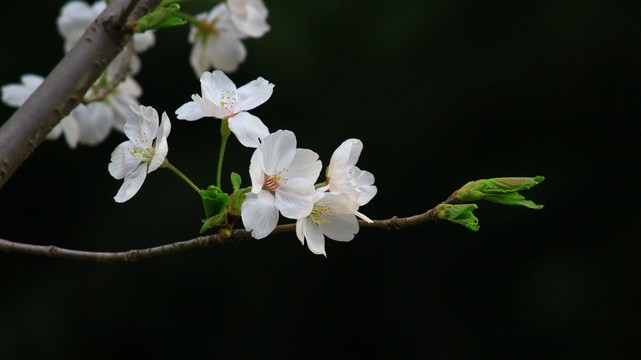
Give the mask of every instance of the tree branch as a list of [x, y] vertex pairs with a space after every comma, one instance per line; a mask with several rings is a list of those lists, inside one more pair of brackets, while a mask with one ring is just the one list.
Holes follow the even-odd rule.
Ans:
[[[116, 262], [132, 262], [184, 251], [186, 250], [233, 243], [253, 239], [249, 231], [243, 229], [233, 230], [230, 238], [224, 238], [217, 234], [199, 237], [184, 241], [155, 247], [118, 252], [97, 252], [66, 249], [54, 246], [38, 245], [19, 243], [6, 240], [0, 238], [0, 250], [9, 253], [18, 253], [36, 255], [54, 258], [62, 258], [109, 263]], [[372, 224], [359, 219], [359, 226], [364, 227], [380, 228], [385, 230], [396, 229], [401, 229], [412, 226], [416, 226], [427, 222], [439, 220], [434, 207], [422, 214], [401, 218], [395, 216], [389, 219], [381, 220], [374, 220]], [[295, 224], [285, 224], [277, 226], [270, 236], [280, 233], [295, 231]], [[459, 202], [457, 198], [450, 197], [442, 204], [454, 204]]]
[[124, 47], [131, 37], [136, 20], [156, 7], [162, 0], [113, 0], [98, 18], [88, 27], [83, 36], [47, 77], [43, 83], [0, 129], [0, 189], [22, 164], [45, 139], [50, 130], [80, 102], [89, 88]]

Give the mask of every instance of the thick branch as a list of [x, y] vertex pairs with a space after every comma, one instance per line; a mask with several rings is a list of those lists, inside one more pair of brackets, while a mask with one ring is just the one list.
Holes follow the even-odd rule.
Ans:
[[[9, 253], [19, 253], [37, 255], [49, 257], [92, 261], [109, 263], [114, 262], [131, 262], [160, 256], [192, 249], [218, 245], [222, 245], [252, 239], [250, 232], [243, 230], [234, 230], [230, 238], [223, 238], [217, 235], [202, 236], [189, 240], [156, 247], [120, 252], [99, 252], [83, 251], [60, 248], [55, 246], [47, 246], [18, 243], [0, 239], [0, 250]], [[426, 222], [439, 220], [434, 208], [422, 214], [401, 218], [395, 216], [385, 220], [376, 220], [372, 223], [368, 223], [362, 220], [358, 220], [361, 227], [373, 227], [387, 230], [394, 229], [401, 229], [422, 224]], [[286, 232], [295, 232], [295, 224], [278, 225], [271, 235]], [[451, 198], [443, 203], [454, 203], [456, 199]]]
[[0, 129], [0, 188], [4, 185], [26, 159], [44, 140], [49, 131], [78, 104], [89, 88], [94, 83], [131, 37], [134, 21], [157, 6], [161, 0], [113, 0], [101, 15], [88, 27], [83, 36], [70, 51], [52, 71], [42, 84]]

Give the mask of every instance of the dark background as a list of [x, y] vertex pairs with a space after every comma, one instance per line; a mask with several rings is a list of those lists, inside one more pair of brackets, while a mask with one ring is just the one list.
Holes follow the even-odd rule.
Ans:
[[[523, 194], [546, 207], [540, 211], [479, 203], [480, 231], [475, 233], [451, 223], [433, 223], [400, 231], [363, 229], [351, 243], [327, 242], [327, 258], [314, 255], [290, 233], [222, 247], [200, 249], [129, 264], [101, 264], [0, 253], [0, 359], [128, 358], [143, 355], [154, 358], [383, 358], [493, 359], [498, 357], [544, 359], [620, 358], [628, 351], [640, 356], [640, 274], [638, 133], [641, 55], [640, 3], [603, 0], [509, 1], [325, 1], [267, 1], [272, 29], [263, 39], [247, 39], [248, 59], [231, 78], [239, 86], [261, 75], [276, 85], [273, 97], [254, 111], [273, 131], [282, 128], [295, 131], [300, 147], [314, 149], [326, 165], [334, 149], [346, 138], [357, 137], [366, 145], [358, 165], [375, 174], [379, 193], [362, 211], [373, 218], [414, 215], [431, 208], [469, 180], [501, 176], [546, 176], [546, 182]], [[43, 143], [0, 191], [0, 237], [14, 241], [99, 251], [118, 251], [159, 245], [196, 237], [203, 216], [199, 198], [173, 174], [163, 169], [151, 174], [138, 194], [124, 205], [112, 201], [121, 183], [107, 173], [110, 153], [125, 137], [114, 132], [102, 146], [69, 150], [63, 140]], [[2, 5], [0, 84], [16, 83], [24, 72], [46, 75], [61, 57], [63, 44], [54, 23], [64, 1], [13, 1]], [[187, 27], [157, 32], [157, 45], [142, 55], [143, 69], [136, 78], [145, 90], [140, 102], [171, 114], [201, 88], [188, 63]], [[196, 122], [172, 121], [169, 159], [201, 186], [214, 182], [218, 145], [217, 122], [203, 120]], [[224, 170], [239, 172], [248, 181], [247, 165], [252, 151], [231, 140]], [[193, 13], [209, 9], [209, 3], [187, 3], [183, 9]], [[1, 106], [0, 119], [7, 119], [15, 109]]]

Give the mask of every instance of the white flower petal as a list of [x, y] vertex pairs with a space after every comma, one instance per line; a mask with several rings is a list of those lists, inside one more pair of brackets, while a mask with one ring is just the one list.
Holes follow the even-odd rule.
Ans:
[[279, 130], [263, 138], [263, 141], [259, 147], [263, 154], [264, 162], [264, 170], [269, 175], [274, 175], [274, 171], [281, 171], [287, 167], [291, 162], [296, 154], [296, 139], [293, 132], [286, 130]]
[[114, 198], [115, 202], [121, 203], [126, 201], [130, 199], [138, 192], [145, 180], [147, 173], [147, 163], [140, 163], [138, 167], [134, 171], [129, 173], [125, 178], [123, 183], [118, 192]]
[[296, 149], [295, 155], [290, 164], [287, 168], [288, 170], [286, 175], [288, 179], [293, 179], [295, 178], [302, 179], [313, 185], [318, 178], [319, 175], [322, 168], [322, 164], [320, 160], [318, 160], [318, 154], [308, 149]]
[[77, 120], [79, 128], [79, 143], [94, 146], [104, 141], [111, 131], [113, 124], [113, 109], [103, 102], [93, 102], [85, 106], [81, 104], [73, 110], [73, 115]]
[[80, 133], [78, 122], [72, 114], [70, 114], [61, 120], [61, 121], [58, 125], [62, 126], [62, 130], [66, 141], [68, 145], [71, 149], [75, 149], [79, 141]]
[[[363, 145], [361, 141], [357, 139], [348, 139], [341, 144], [334, 152], [331, 158], [330, 163], [330, 171], [341, 171], [346, 167], [355, 165], [358, 159], [363, 148]], [[330, 180], [332, 176], [330, 172]]]
[[298, 219], [306, 216], [310, 214], [313, 208], [314, 202], [314, 189], [312, 184], [309, 192], [299, 193], [284, 191], [282, 187], [275, 191], [275, 206], [281, 213], [285, 217], [292, 219]]
[[223, 108], [217, 105], [211, 101], [194, 94], [192, 96], [192, 100], [205, 116], [221, 119], [229, 116], [229, 112]]
[[307, 242], [308, 248], [315, 254], [321, 254], [326, 256], [325, 247], [325, 238], [321, 230], [319, 225], [309, 220], [303, 221], [303, 232]]
[[20, 107], [40, 85], [44, 80], [44, 78], [40, 76], [31, 74], [26, 74], [21, 77], [21, 84], [10, 84], [2, 86], [2, 101], [10, 106], [16, 107]]
[[260, 145], [260, 139], [262, 139], [269, 135], [269, 130], [258, 117], [255, 116], [246, 112], [242, 112], [228, 119], [228, 124], [229, 128], [234, 134], [242, 145], [247, 147], [256, 148]]
[[321, 231], [328, 237], [334, 240], [341, 241], [349, 241], [354, 238], [354, 234], [358, 233], [359, 229], [358, 222], [354, 214], [335, 214], [330, 220], [330, 222], [326, 224], [320, 225]]
[[204, 72], [200, 78], [202, 97], [208, 100], [215, 104], [219, 103], [221, 99], [221, 94], [228, 91], [236, 91], [236, 86], [225, 74], [225, 73], [219, 70], [216, 70], [212, 72]]
[[171, 128], [171, 124], [167, 115], [164, 111], [163, 111], [161, 124], [157, 130], [155, 144], [155, 149], [154, 154], [149, 165], [148, 173], [154, 171], [160, 167], [165, 160], [168, 152], [168, 145], [167, 138], [170, 132]]
[[151, 147], [159, 126], [159, 120], [157, 112], [153, 107], [150, 107], [141, 105], [139, 106], [130, 108], [136, 113], [128, 119], [124, 127], [125, 134], [134, 144], [139, 149]]
[[116, 179], [120, 180], [126, 177], [130, 173], [134, 171], [141, 163], [141, 158], [134, 156], [134, 145], [129, 141], [125, 141], [117, 146], [111, 154], [111, 161], [108, 166], [109, 173]]
[[264, 176], [265, 174], [263, 170], [263, 157], [261, 149], [256, 149], [251, 157], [249, 171], [252, 184], [252, 193], [258, 194], [262, 189], [264, 182]]
[[228, 2], [231, 18], [234, 23], [243, 34], [257, 38], [263, 36], [270, 28], [266, 21], [268, 15], [268, 11], [262, 0], [229, 0]]
[[271, 96], [273, 92], [274, 84], [270, 83], [260, 76], [258, 79], [252, 81], [247, 84], [240, 87], [237, 92], [238, 96], [238, 100], [234, 110], [237, 112], [251, 110], [267, 101]]
[[191, 101], [184, 104], [175, 111], [175, 113], [178, 119], [192, 121], [200, 119], [206, 116], [202, 110], [197, 106], [195, 102]]
[[268, 191], [262, 191], [258, 194], [248, 193], [245, 200], [242, 205], [241, 210], [241, 215], [243, 223], [246, 229], [251, 232], [252, 237], [259, 239], [266, 237], [273, 231], [277, 224], [278, 220], [278, 211], [274, 206], [274, 198]]
[[362, 219], [369, 223], [373, 223], [373, 220], [368, 217], [365, 215], [357, 211], [355, 214], [358, 218]]
[[222, 71], [229, 73], [235, 72], [240, 64], [245, 61], [247, 55], [247, 51], [238, 34], [234, 33], [221, 33], [218, 35], [210, 35], [205, 46], [206, 56], [208, 56], [211, 66]]
[[[189, 62], [196, 75], [199, 76], [208, 70], [210, 65], [210, 62], [206, 52], [205, 51], [205, 45], [202, 38], [193, 36], [196, 38], [194, 44], [190, 53]], [[196, 29], [192, 28], [194, 34], [197, 33]]]
[[305, 217], [303, 218], [297, 219], [296, 224], [296, 234], [298, 238], [301, 242], [301, 244], [305, 245], [304, 236], [304, 232], [303, 230], [304, 222], [309, 218]]
[[61, 8], [61, 13], [57, 19], [57, 26], [60, 33], [65, 40], [65, 52], [68, 52], [83, 34], [85, 30], [104, 9], [107, 4], [103, 1], [99, 1], [90, 6], [86, 3], [82, 1], [70, 1]]
[[155, 33], [153, 30], [149, 30], [142, 33], [137, 33], [133, 35], [133, 40], [135, 52], [139, 53], [147, 50], [151, 47], [155, 45]]

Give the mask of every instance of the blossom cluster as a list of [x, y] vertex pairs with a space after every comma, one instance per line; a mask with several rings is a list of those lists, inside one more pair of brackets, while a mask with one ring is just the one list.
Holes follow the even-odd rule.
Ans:
[[[74, 149], [78, 144], [95, 145], [103, 141], [113, 128], [123, 133], [129, 138], [112, 151], [108, 171], [113, 177], [123, 182], [113, 200], [120, 203], [130, 200], [141, 188], [148, 174], [162, 167], [171, 169], [188, 183], [204, 200], [221, 203], [222, 207], [205, 207], [208, 218], [203, 229], [215, 227], [229, 231], [238, 217], [255, 239], [265, 238], [277, 228], [280, 216], [296, 221], [296, 235], [313, 253], [325, 255], [325, 238], [349, 242], [359, 230], [358, 218], [372, 222], [358, 210], [373, 198], [377, 191], [372, 174], [356, 167], [363, 145], [359, 139], [347, 139], [335, 150], [325, 171], [325, 181], [318, 182], [323, 165], [315, 151], [298, 147], [296, 136], [289, 130], [270, 131], [260, 118], [249, 112], [267, 101], [273, 93], [274, 84], [260, 77], [238, 88], [224, 73], [234, 71], [247, 55], [242, 39], [262, 37], [270, 28], [266, 21], [268, 12], [262, 0], [228, 0], [217, 5], [209, 12], [191, 16], [181, 13], [176, 15], [193, 23], [188, 39], [193, 45], [189, 63], [200, 78], [201, 92], [174, 111], [178, 119], [189, 121], [211, 118], [220, 120], [222, 141], [218, 170], [217, 185], [201, 190], [167, 160], [169, 135], [171, 128], [170, 118], [164, 111], [160, 117], [153, 107], [140, 105], [138, 99], [143, 91], [133, 78], [141, 69], [141, 62], [137, 54], [155, 45], [155, 36], [151, 26], [134, 35], [132, 41], [112, 62], [86, 94], [83, 102], [52, 129], [46, 138], [55, 140], [63, 134], [69, 146]], [[64, 40], [64, 49], [67, 53], [79, 40], [85, 30], [107, 6], [103, 0], [90, 5], [81, 1], [72, 1], [64, 5], [57, 20], [57, 27]], [[226, 140], [232, 133], [243, 146], [255, 149], [248, 167], [251, 186], [240, 189], [240, 177], [238, 173], [231, 196], [220, 190], [220, 175]], [[21, 83], [2, 86], [2, 100], [11, 106], [21, 106], [44, 80], [38, 75], [28, 74], [21, 77]]]
[[[138, 54], [147, 50], [155, 44], [155, 34], [152, 29], [144, 32], [134, 34], [132, 40], [110, 64], [103, 74], [86, 93], [84, 101], [54, 127], [47, 136], [47, 140], [57, 140], [62, 134], [70, 148], [76, 148], [78, 144], [94, 146], [104, 141], [113, 129], [123, 133], [126, 119], [131, 116], [130, 107], [140, 105], [138, 100], [142, 93], [142, 89], [133, 77], [141, 70], [142, 64]], [[246, 56], [246, 50], [241, 40], [249, 37], [260, 38], [270, 29], [266, 21], [268, 12], [262, 0], [228, 0], [217, 5], [208, 13], [197, 14], [188, 39], [193, 45], [190, 60], [190, 64], [198, 76], [212, 67], [228, 72], [235, 71]], [[107, 5], [104, 0], [97, 1], [92, 4], [74, 0], [64, 4], [56, 21], [57, 28], [64, 41], [63, 51], [69, 52], [82, 36], [87, 27], [97, 18]], [[21, 77], [21, 83], [9, 84], [2, 87], [2, 101], [10, 106], [20, 107], [45, 79], [41, 75], [27, 74]]]
[[[241, 218], [246, 229], [257, 239], [265, 238], [276, 228], [280, 215], [296, 221], [296, 234], [300, 241], [308, 246], [314, 254], [325, 254], [325, 237], [339, 241], [351, 241], [360, 228], [356, 217], [372, 222], [359, 211], [359, 207], [368, 203], [377, 193], [373, 175], [356, 167], [363, 145], [359, 139], [347, 139], [334, 151], [326, 171], [326, 180], [321, 183], [316, 183], [323, 167], [318, 155], [311, 150], [298, 148], [294, 133], [287, 130], [278, 130], [271, 133], [259, 118], [247, 112], [268, 100], [275, 86], [261, 77], [239, 88], [221, 71], [202, 73], [200, 80], [202, 95], [193, 94], [192, 101], [186, 103], [176, 110], [177, 119], [192, 121], [204, 118], [213, 118], [228, 122], [231, 131], [243, 145], [255, 148], [249, 167], [251, 186], [241, 206]], [[120, 144], [112, 154], [109, 172], [117, 179], [125, 179], [115, 199], [120, 202], [130, 199], [140, 188], [147, 174], [156, 169], [164, 162], [168, 151], [167, 138], [170, 127], [166, 113], [160, 126], [157, 113], [153, 108], [140, 106], [140, 111], [126, 123], [125, 132], [130, 140]]]

